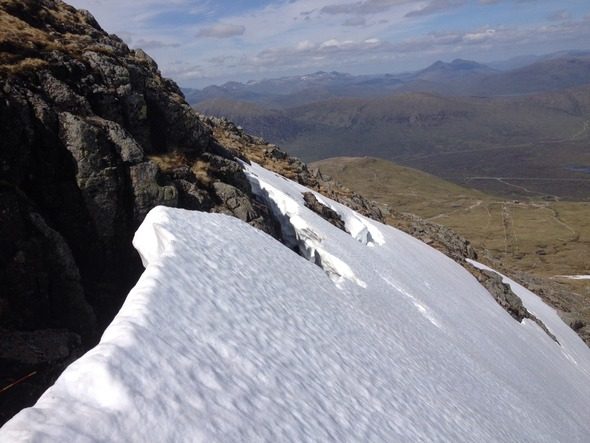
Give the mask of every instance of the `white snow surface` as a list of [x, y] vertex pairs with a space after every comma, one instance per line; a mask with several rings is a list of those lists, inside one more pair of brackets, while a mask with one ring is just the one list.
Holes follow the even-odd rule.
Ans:
[[561, 278], [577, 280], [590, 280], [590, 275], [558, 275], [553, 278]]
[[133, 240], [147, 268], [97, 346], [69, 367], [33, 407], [22, 411], [0, 430], [1, 442], [147, 442], [317, 441], [452, 442], [588, 442], [590, 437], [590, 350], [564, 326], [540, 300], [526, 301], [528, 308], [543, 319], [562, 345], [555, 343], [535, 323], [514, 321], [467, 271], [434, 249], [395, 229], [370, 220], [324, 197], [316, 196], [341, 214], [351, 235], [336, 228], [303, 206], [302, 192], [309, 190], [255, 165], [246, 167], [256, 193], [272, 202], [291, 246], [298, 245], [320, 268], [267, 235], [238, 220], [226, 216], [159, 207], [149, 213]]

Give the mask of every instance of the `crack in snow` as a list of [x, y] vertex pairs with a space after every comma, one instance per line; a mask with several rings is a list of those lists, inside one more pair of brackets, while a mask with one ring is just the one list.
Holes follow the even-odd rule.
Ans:
[[414, 296], [398, 284], [392, 281], [387, 277], [381, 276], [382, 280], [387, 284], [408, 298], [409, 298], [420, 314], [421, 314], [436, 327], [442, 329], [441, 325], [435, 318], [430, 309], [421, 302]]
[[366, 283], [358, 278], [349, 266], [341, 259], [326, 251], [321, 245], [324, 240], [298, 213], [302, 210], [308, 210], [318, 217], [320, 217], [299, 203], [293, 198], [260, 179], [257, 175], [246, 169], [246, 174], [250, 182], [254, 194], [268, 205], [280, 225], [282, 239], [286, 246], [297, 252], [304, 258], [322, 268], [334, 283], [339, 286], [348, 280], [363, 288], [367, 287]]
[[325, 206], [326, 206], [338, 213], [345, 223], [346, 231], [356, 240], [362, 244], [371, 247], [380, 246], [385, 244], [384, 236], [377, 227], [373, 225], [370, 221], [362, 218], [353, 213], [347, 207], [345, 211], [340, 207], [332, 204], [321, 196], [320, 194], [314, 193], [318, 201]]

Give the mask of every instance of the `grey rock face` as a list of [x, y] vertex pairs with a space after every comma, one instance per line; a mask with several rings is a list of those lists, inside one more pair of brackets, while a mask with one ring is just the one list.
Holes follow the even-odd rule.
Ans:
[[521, 322], [525, 318], [536, 322], [549, 337], [557, 343], [559, 343], [554, 335], [548, 329], [544, 323], [534, 315], [527, 310], [522, 301], [512, 290], [509, 285], [503, 283], [501, 276], [494, 272], [476, 269], [471, 267], [471, 271], [482, 285], [486, 288], [499, 305], [511, 315], [516, 321]]
[[516, 320], [520, 322], [525, 318], [529, 318], [530, 315], [524, 306], [520, 298], [512, 291], [508, 285], [502, 282], [502, 278], [496, 273], [488, 271], [481, 271], [481, 276], [479, 280], [482, 284], [490, 293], [502, 308], [503, 308]]
[[[20, 25], [5, 34], [0, 63], [0, 327], [27, 340], [34, 340], [36, 330], [63, 330], [81, 337], [83, 348], [90, 346], [113, 317], [143, 269], [131, 242], [134, 232], [150, 209], [158, 205], [174, 206], [228, 213], [273, 233], [273, 225], [266, 208], [253, 200], [247, 180], [233, 156], [213, 141], [210, 129], [202, 123], [185, 101], [177, 85], [161, 77], [155, 62], [141, 50], [130, 50], [118, 37], [106, 34], [88, 12], [77, 10], [58, 0], [7, 0], [0, 3], [0, 15]], [[26, 383], [35, 392], [52, 381], [49, 360], [43, 374]], [[31, 361], [12, 364], [11, 378], [33, 367]], [[206, 181], [195, 175], [195, 163], [206, 165]], [[179, 164], [166, 164], [170, 157], [183, 159]], [[22, 406], [32, 398], [24, 393]]]
[[305, 206], [310, 209], [314, 212], [319, 215], [327, 221], [341, 230], [346, 231], [344, 222], [339, 214], [335, 211], [319, 202], [313, 193], [309, 192], [305, 192], [303, 195]]
[[144, 219], [148, 212], [154, 207], [160, 205], [174, 207], [178, 206], [178, 192], [176, 187], [172, 185], [168, 186], [160, 186], [157, 181], [158, 168], [154, 163], [147, 161], [130, 167], [130, 173], [134, 204], [134, 218], [139, 221]]

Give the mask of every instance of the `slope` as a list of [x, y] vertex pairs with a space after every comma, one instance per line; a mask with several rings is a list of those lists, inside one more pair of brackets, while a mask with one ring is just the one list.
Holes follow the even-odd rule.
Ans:
[[552, 302], [562, 310], [572, 312], [571, 322], [580, 321], [579, 328], [590, 324], [590, 285], [588, 281], [567, 279], [558, 276], [589, 274], [588, 252], [590, 248], [590, 203], [546, 201], [538, 198], [522, 198], [518, 200], [508, 200], [456, 185], [420, 171], [400, 166], [385, 160], [373, 158], [333, 158], [315, 162], [310, 165], [351, 189], [395, 211], [415, 214], [429, 221], [449, 227], [471, 241], [476, 250], [480, 252], [487, 251], [491, 259], [500, 263], [514, 275], [524, 272], [535, 276], [556, 280], [553, 284], [546, 282], [544, 288], [554, 286], [563, 288]]
[[309, 190], [255, 165], [244, 167], [258, 195], [273, 204], [284, 233], [290, 232], [309, 262], [267, 235], [235, 219], [222, 216], [162, 208], [151, 211], [133, 240], [147, 268], [98, 346], [69, 368], [34, 408], [22, 412], [0, 430], [0, 441], [89, 439], [115, 441], [142, 440], [177, 441], [189, 438], [199, 441], [289, 440], [356, 441], [584, 441], [589, 432], [590, 350], [549, 311], [541, 313], [560, 344], [530, 321], [516, 322], [502, 310], [469, 273], [439, 252], [392, 228], [370, 220], [316, 193], [316, 197], [341, 215], [350, 234], [335, 227], [304, 206], [302, 193]]

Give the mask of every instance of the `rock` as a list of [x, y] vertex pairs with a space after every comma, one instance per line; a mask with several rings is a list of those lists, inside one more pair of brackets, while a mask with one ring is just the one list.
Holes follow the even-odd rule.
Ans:
[[47, 329], [30, 332], [22, 331], [11, 331], [0, 329], [0, 388], [6, 389], [0, 396], [0, 423], [4, 422], [21, 409], [23, 405], [32, 405], [48, 386], [54, 383], [61, 371], [82, 354], [83, 347], [79, 336], [67, 330], [59, 329]]
[[340, 215], [335, 211], [319, 202], [313, 193], [309, 192], [305, 192], [303, 195], [305, 206], [336, 227], [346, 232], [345, 224]]
[[468, 264], [467, 268], [489, 292], [499, 305], [511, 315], [516, 321], [521, 322], [526, 318], [537, 323], [542, 330], [554, 341], [559, 344], [555, 335], [551, 333], [543, 322], [527, 310], [523, 304], [521, 299], [514, 293], [509, 285], [503, 283], [502, 278], [498, 273], [490, 271], [477, 269]]
[[237, 188], [231, 185], [221, 182], [215, 182], [213, 185], [214, 193], [223, 203], [223, 212], [228, 213], [248, 223], [258, 217], [258, 215], [255, 210], [248, 195], [245, 194]]
[[503, 308], [516, 320], [520, 322], [525, 318], [530, 318], [530, 315], [524, 306], [521, 300], [511, 289], [509, 285], [503, 283], [501, 276], [494, 272], [482, 270], [479, 278], [478, 279], [482, 284], [490, 293], [502, 308]]
[[130, 167], [130, 171], [131, 185], [133, 190], [134, 212], [134, 221], [141, 223], [151, 208], [160, 205], [174, 207], [178, 206], [178, 193], [176, 187], [172, 185], [166, 186], [160, 186], [157, 181], [158, 168], [154, 163], [147, 161]]
[[4, 185], [0, 185], [0, 244], [2, 252], [0, 254], [0, 299], [2, 307], [0, 311], [0, 323], [2, 327], [23, 330], [32, 330], [38, 328], [66, 328], [77, 333], [88, 340], [95, 336], [96, 321], [93, 310], [86, 299], [79, 271], [71, 250], [63, 237], [56, 231], [49, 227], [44, 219], [19, 191]]

